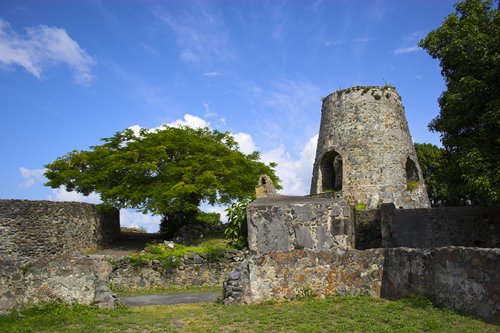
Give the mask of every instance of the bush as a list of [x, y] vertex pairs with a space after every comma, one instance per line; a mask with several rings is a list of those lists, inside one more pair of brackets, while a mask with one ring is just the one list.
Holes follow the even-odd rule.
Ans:
[[248, 241], [247, 216], [246, 214], [248, 205], [250, 204], [250, 199], [246, 199], [238, 202], [234, 202], [231, 206], [229, 206], [226, 210], [228, 218], [228, 223], [226, 224], [226, 228], [224, 232], [226, 237], [229, 241], [229, 245], [237, 249], [242, 249], [248, 247]]

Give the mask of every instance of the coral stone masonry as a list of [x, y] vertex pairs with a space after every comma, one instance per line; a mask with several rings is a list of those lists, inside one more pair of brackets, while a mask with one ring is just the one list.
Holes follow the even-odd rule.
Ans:
[[377, 208], [382, 203], [394, 203], [397, 208], [422, 208], [431, 207], [409, 130], [400, 96], [393, 87], [362, 87], [358, 86], [332, 93], [323, 99], [320, 129], [311, 187], [311, 195], [331, 191], [339, 191], [350, 204], [363, 204], [372, 209]]
[[33, 201], [25, 200], [0, 200], [0, 253], [1, 257], [17, 258], [35, 258], [50, 255], [66, 255], [93, 249], [100, 245], [109, 243], [120, 236], [119, 210], [112, 208], [106, 208], [86, 203], [74, 202]]

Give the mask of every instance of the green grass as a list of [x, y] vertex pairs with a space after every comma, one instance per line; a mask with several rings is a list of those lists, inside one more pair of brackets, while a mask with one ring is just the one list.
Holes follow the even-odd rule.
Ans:
[[357, 297], [317, 299], [306, 299], [281, 303], [271, 302], [257, 305], [243, 306], [238, 305], [228, 306], [210, 303], [142, 307], [120, 308], [113, 310], [100, 310], [84, 306], [67, 307], [57, 304], [46, 305], [5, 316], [0, 316], [0, 332], [192, 332], [343, 332], [409, 332], [499, 332], [499, 327], [473, 318], [461, 316], [449, 311], [435, 308], [430, 302], [417, 298], [398, 301], [390, 301], [364, 296]]
[[127, 256], [121, 260], [129, 261], [131, 265], [136, 267], [150, 264], [154, 261], [159, 261], [161, 268], [165, 271], [170, 271], [180, 266], [183, 256], [189, 253], [197, 253], [210, 261], [215, 262], [224, 257], [225, 252], [229, 249], [228, 240], [220, 237], [208, 237], [199, 240], [198, 242], [192, 245], [175, 244], [174, 248], [170, 248], [163, 243], [151, 243], [146, 246], [143, 252], [136, 254]]
[[220, 292], [222, 296], [222, 291], [223, 291], [221, 286], [189, 286], [185, 287], [181, 286], [169, 286], [167, 287], [158, 287], [146, 289], [120, 290], [112, 288], [113, 292], [114, 292], [119, 296], [130, 296], [143, 295], [166, 294], [192, 293], [215, 292]]

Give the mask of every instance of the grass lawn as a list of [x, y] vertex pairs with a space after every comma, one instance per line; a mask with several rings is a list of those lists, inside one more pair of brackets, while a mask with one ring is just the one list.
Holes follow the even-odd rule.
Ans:
[[119, 296], [133, 296], [144, 295], [167, 294], [195, 293], [214, 292], [219, 292], [222, 297], [223, 292], [223, 288], [220, 286], [188, 286], [184, 287], [180, 286], [168, 286], [166, 287], [156, 287], [147, 289], [125, 290], [112, 290]]
[[0, 332], [192, 332], [371, 332], [500, 332], [500, 327], [434, 307], [428, 300], [416, 297], [398, 301], [390, 301], [363, 296], [345, 298], [305, 299], [279, 303], [275, 302], [246, 306], [237, 305], [227, 306], [211, 303], [189, 304], [180, 305], [120, 308], [113, 310], [102, 310], [81, 306], [68, 307], [56, 304], [41, 306], [5, 316], [0, 316]]

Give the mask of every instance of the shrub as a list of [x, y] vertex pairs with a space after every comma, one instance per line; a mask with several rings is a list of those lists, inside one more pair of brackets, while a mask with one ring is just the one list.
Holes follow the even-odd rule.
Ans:
[[228, 223], [226, 224], [226, 228], [224, 232], [226, 237], [229, 241], [229, 245], [234, 247], [238, 249], [242, 249], [248, 246], [247, 214], [246, 214], [250, 199], [246, 199], [238, 202], [234, 202], [231, 206], [229, 206], [226, 210], [228, 218]]

